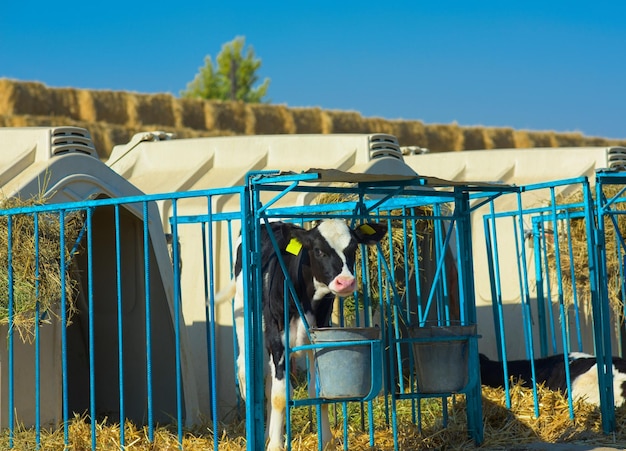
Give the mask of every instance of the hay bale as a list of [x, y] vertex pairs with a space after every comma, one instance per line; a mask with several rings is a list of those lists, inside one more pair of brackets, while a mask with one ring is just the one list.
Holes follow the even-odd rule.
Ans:
[[6, 116], [6, 126], [9, 127], [22, 127], [26, 126], [26, 118], [29, 116], [17, 115], [12, 115], [10, 116]]
[[15, 100], [14, 91], [16, 83], [15, 81], [4, 78], [0, 78], [0, 115], [14, 115], [14, 102]]
[[135, 121], [134, 112], [132, 117], [129, 108], [129, 101], [132, 95], [126, 92], [116, 91], [104, 91], [89, 91], [93, 114], [93, 121], [106, 122], [106, 123], [122, 125], [131, 125]]
[[136, 118], [138, 124], [143, 125], [154, 125], [176, 127], [176, 120], [174, 112], [174, 98], [170, 94], [138, 95], [134, 96], [135, 100]]
[[528, 131], [527, 135], [531, 143], [530, 147], [557, 147], [557, 143], [555, 133], [551, 131]]
[[207, 125], [205, 110], [205, 100], [192, 98], [183, 98], [177, 99], [176, 103], [178, 111], [180, 126], [200, 130], [207, 130], [206, 124]]
[[328, 128], [327, 119], [320, 108], [292, 108], [291, 111], [292, 118], [294, 125], [294, 133], [301, 134], [319, 134], [328, 133]]
[[504, 128], [486, 128], [485, 132], [492, 144], [492, 148], [506, 149], [515, 148], [518, 146], [515, 140], [515, 131], [511, 128]]
[[68, 117], [75, 120], [81, 120], [81, 113], [79, 91], [71, 88], [55, 88], [53, 89], [49, 88], [49, 92], [51, 104], [49, 114], [55, 116]]
[[236, 134], [247, 134], [247, 125], [250, 120], [248, 117], [249, 113], [246, 103], [240, 102], [207, 101], [205, 105], [205, 111], [207, 123], [207, 130], [230, 130]]
[[99, 157], [104, 160], [108, 159], [114, 146], [128, 143], [137, 130], [117, 125], [103, 124], [103, 133], [106, 133], [106, 138], [104, 138], [102, 142], [98, 142], [96, 149], [98, 150]]
[[363, 125], [367, 133], [381, 133], [393, 135], [395, 136], [395, 128], [393, 123], [387, 120], [380, 118], [363, 118]]
[[[71, 261], [77, 252], [74, 246], [84, 223], [83, 215], [77, 211], [65, 215], [64, 222], [66, 247], [61, 253], [60, 244], [60, 226], [59, 215], [55, 213], [38, 214], [38, 230], [35, 230], [34, 216], [30, 214], [18, 214], [11, 217], [0, 215], [0, 262], [4, 262], [0, 267], [0, 324], [8, 324], [9, 288], [13, 289], [13, 316], [11, 325], [24, 341], [29, 341], [34, 335], [34, 330], [41, 319], [57, 317], [61, 293], [61, 280], [65, 280], [68, 320], [76, 310], [74, 303], [78, 289], [78, 283], [69, 270], [62, 274], [59, 262], [62, 254], [66, 261], [66, 268], [70, 268]], [[47, 201], [43, 196], [37, 196], [30, 199], [8, 198], [2, 201], [0, 208], [4, 210], [12, 208], [43, 204]], [[9, 278], [9, 269], [8, 251], [10, 247], [12, 254], [11, 259], [13, 271], [12, 279]], [[8, 220], [12, 221], [11, 237], [8, 232]], [[37, 239], [38, 240], [38, 259], [35, 251]], [[39, 310], [39, 317], [35, 316], [37, 306]], [[36, 279], [36, 268], [40, 276]]]
[[296, 128], [294, 124], [294, 120], [288, 109], [283, 105], [273, 105], [258, 103], [249, 104], [251, 116], [254, 120], [253, 134], [287, 134], [294, 133]]
[[582, 134], [578, 132], [572, 133], [559, 133], [555, 134], [556, 142], [558, 147], [579, 147], [583, 145], [583, 138]]
[[610, 146], [612, 145], [611, 141], [604, 138], [596, 137], [587, 137], [583, 136], [582, 139], [581, 146], [599, 147]]
[[68, 117], [74, 119], [80, 119], [80, 111], [77, 90], [68, 88], [48, 88], [44, 84], [36, 82], [26, 82], [12, 83], [6, 80], [3, 84], [3, 90], [7, 92], [7, 97], [3, 103], [8, 114], [46, 116], [55, 116]]
[[77, 99], [79, 108], [79, 112], [80, 120], [88, 122], [96, 122], [96, 114], [92, 97], [92, 92], [88, 90], [77, 90]]
[[493, 147], [490, 138], [483, 127], [463, 127], [462, 130], [464, 141], [464, 150], [474, 150], [489, 149]]
[[99, 123], [91, 123], [87, 125], [92, 141], [97, 152], [100, 160], [105, 161], [107, 160], [109, 156], [113, 146], [108, 129], [107, 124]]
[[8, 80], [2, 80], [2, 96], [0, 96], [1, 105], [6, 114], [19, 115], [48, 115], [50, 110], [49, 90], [41, 83], [35, 82], [19, 82]]
[[361, 115], [356, 112], [332, 111], [328, 111], [326, 112], [331, 122], [331, 133], [367, 133], [368, 131], [365, 123]]
[[517, 148], [529, 148], [533, 146], [532, 140], [531, 140], [529, 136], [528, 131], [524, 130], [517, 130], [514, 132], [515, 136], [514, 137]]
[[427, 147], [427, 138], [424, 124], [419, 121], [411, 121], [399, 120], [397, 121], [392, 121], [391, 123], [393, 127], [393, 135], [396, 136], [401, 146], [412, 146]]
[[460, 128], [455, 122], [451, 124], [427, 124], [425, 127], [425, 132], [427, 143], [426, 147], [432, 152], [455, 151], [463, 150], [463, 135]]
[[14, 116], [16, 125], [13, 126], [32, 127], [45, 127], [64, 126], [69, 124], [79, 126], [80, 122], [73, 120], [70, 118], [58, 116], [46, 116], [24, 115], [19, 116]]

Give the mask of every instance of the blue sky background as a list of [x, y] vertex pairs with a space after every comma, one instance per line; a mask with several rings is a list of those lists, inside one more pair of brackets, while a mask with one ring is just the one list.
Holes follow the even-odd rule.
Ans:
[[426, 123], [457, 123], [461, 125], [508, 126], [518, 129], [569, 131], [610, 138], [626, 138], [626, 1], [589, 1], [380, 1], [250, 2], [246, 1], [196, 2], [174, 1], [42, 2], [4, 2], [0, 16], [0, 77], [42, 82], [49, 86], [132, 91], [144, 93], [168, 92], [178, 96], [204, 63], [206, 54], [215, 58], [224, 43], [241, 34], [263, 62], [259, 75], [271, 79], [268, 95], [272, 102], [291, 106], [356, 111], [367, 117], [420, 120]]

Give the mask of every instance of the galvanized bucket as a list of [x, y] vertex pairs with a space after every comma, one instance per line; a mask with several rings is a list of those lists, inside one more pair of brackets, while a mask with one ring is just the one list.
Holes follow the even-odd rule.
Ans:
[[377, 395], [381, 388], [382, 377], [381, 372], [382, 365], [380, 335], [380, 329], [371, 327], [365, 328], [331, 328], [310, 329], [312, 343], [316, 345], [323, 345], [315, 349], [315, 359], [317, 383], [316, 388], [317, 396], [326, 399], [340, 399], [357, 398], [365, 400], [371, 399]]
[[452, 393], [462, 391], [468, 383], [469, 377], [468, 361], [469, 355], [469, 339], [476, 336], [476, 324], [472, 325], [430, 326], [421, 327], [412, 325], [408, 328], [410, 337], [414, 339], [413, 344], [418, 390], [422, 393], [430, 394], [437, 393]]

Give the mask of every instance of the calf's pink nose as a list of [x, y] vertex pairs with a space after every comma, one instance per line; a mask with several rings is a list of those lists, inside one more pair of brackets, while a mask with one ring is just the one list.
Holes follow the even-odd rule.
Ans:
[[356, 279], [353, 277], [348, 277], [342, 276], [344, 277], [337, 277], [335, 280], [335, 288], [338, 293], [346, 293], [353, 292], [356, 288]]

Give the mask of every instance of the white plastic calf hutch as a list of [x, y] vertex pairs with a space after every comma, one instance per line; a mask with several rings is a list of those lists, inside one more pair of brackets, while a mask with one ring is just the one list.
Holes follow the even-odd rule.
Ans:
[[[39, 424], [59, 424], [74, 412], [118, 422], [120, 418], [120, 360], [123, 364], [124, 416], [140, 424], [148, 420], [147, 405], [151, 404], [154, 414], [150, 421], [169, 422], [176, 417], [177, 408], [172, 275], [171, 262], [157, 207], [154, 203], [122, 205], [118, 210], [112, 205], [99, 207], [94, 202], [89, 230], [83, 232], [80, 246], [88, 246], [86, 239], [90, 236], [90, 251], [80, 251], [74, 261], [74, 273], [79, 279], [78, 311], [64, 333], [61, 322], [53, 317], [40, 326], [38, 343], [25, 343], [13, 336], [12, 362], [8, 359], [7, 328], [3, 326], [0, 350], [2, 369], [2, 427], [13, 427], [13, 411], [18, 421], [27, 426]], [[0, 128], [0, 186], [5, 197], [20, 196], [23, 200], [42, 193], [47, 204], [93, 201], [143, 195], [140, 191], [98, 159], [88, 132], [76, 127], [36, 128]], [[180, 341], [185, 417], [188, 422], [196, 421], [197, 409], [194, 374], [187, 370], [189, 348], [183, 326]], [[153, 351], [149, 375], [146, 365], [146, 314], [143, 247], [144, 229], [148, 230], [150, 276], [151, 344]], [[116, 270], [116, 233], [121, 251], [121, 271]], [[118, 279], [120, 283], [122, 314], [118, 316]], [[36, 345], [40, 355], [39, 366], [36, 370]], [[124, 348], [118, 349], [118, 337], [123, 337]], [[118, 233], [115, 227], [116, 210], [119, 220]], [[147, 393], [149, 385], [154, 396]]]

